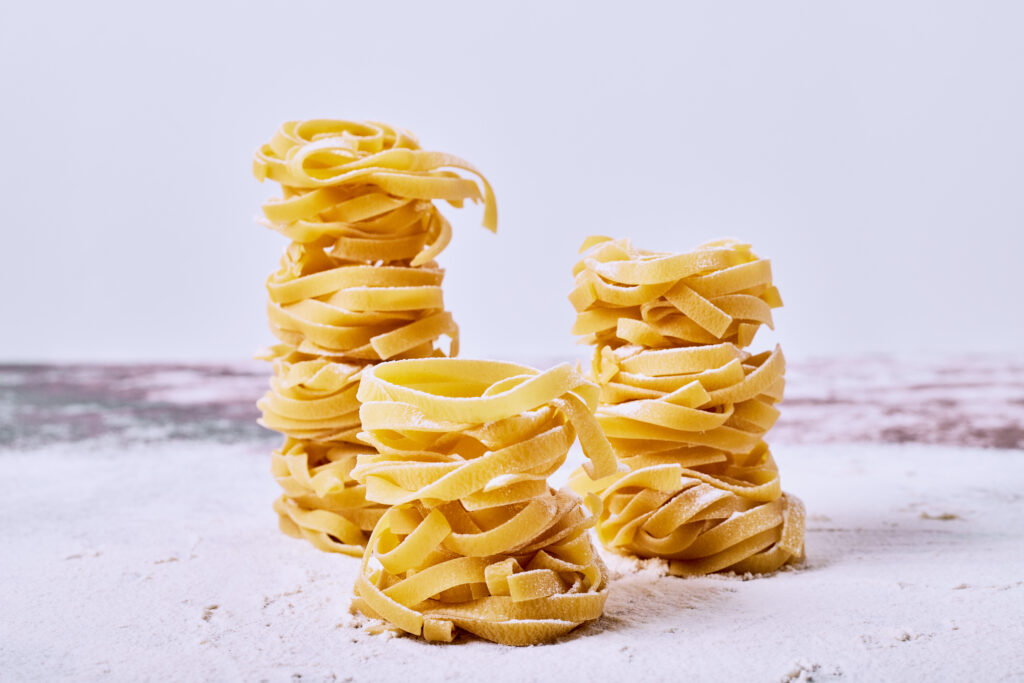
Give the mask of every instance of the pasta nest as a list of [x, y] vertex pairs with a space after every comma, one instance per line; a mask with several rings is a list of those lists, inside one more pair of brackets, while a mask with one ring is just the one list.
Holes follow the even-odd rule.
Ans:
[[672, 573], [686, 575], [720, 571], [769, 572], [803, 556], [804, 508], [799, 499], [782, 493], [778, 470], [764, 437], [780, 415], [775, 404], [783, 398], [785, 360], [780, 348], [754, 355], [741, 348], [763, 324], [772, 325], [771, 307], [781, 305], [767, 261], [754, 256], [748, 245], [732, 240], [712, 241], [686, 254], [665, 254], [636, 250], [625, 240], [590, 238], [584, 244], [584, 258], [576, 265], [576, 285], [570, 297], [579, 312], [575, 330], [595, 345], [590, 371], [601, 390], [596, 416], [624, 469], [597, 481], [578, 470], [569, 483], [579, 493], [599, 495], [603, 504], [595, 528], [603, 545], [624, 554], [666, 558]]
[[[364, 364], [336, 362], [321, 358], [306, 358], [285, 348], [278, 347], [268, 351], [264, 357], [272, 358], [274, 370], [269, 391], [256, 403], [262, 414], [261, 425], [296, 440], [311, 440], [323, 443], [345, 442], [358, 444], [357, 435], [361, 428], [359, 420], [359, 404], [356, 395]], [[273, 358], [274, 353], [284, 354]]]
[[306, 539], [320, 550], [360, 556], [371, 532], [388, 507], [367, 501], [364, 488], [350, 476], [358, 455], [371, 451], [368, 447], [348, 443], [330, 444], [300, 441], [289, 438], [272, 456], [271, 471], [284, 492], [274, 503], [274, 510], [278, 513], [280, 529], [290, 536]]
[[458, 350], [458, 328], [449, 312], [444, 309], [441, 284], [445, 273], [433, 262], [422, 267], [342, 264], [324, 258], [323, 253], [308, 246], [292, 243], [282, 258], [280, 269], [269, 277], [267, 311], [272, 331], [285, 344], [303, 354], [346, 361], [377, 362], [390, 359], [441, 355], [437, 342], [444, 335], [450, 339], [448, 354], [455, 355]]
[[729, 239], [708, 242], [687, 253], [675, 254], [638, 250], [626, 239], [615, 240], [605, 237], [592, 237], [584, 242], [582, 258], [574, 265], [575, 286], [568, 297], [578, 313], [573, 332], [587, 342], [602, 345], [636, 344], [651, 348], [732, 342], [741, 347], [747, 347], [762, 324], [773, 328], [772, 309], [783, 305], [778, 291], [772, 284], [770, 261], [755, 256], [748, 244]]
[[[311, 120], [285, 123], [257, 153], [254, 160], [254, 173], [260, 181], [268, 178], [282, 184], [284, 197], [263, 204], [265, 223], [294, 242], [328, 247], [335, 258], [357, 262], [391, 262], [408, 260], [411, 266], [424, 265], [433, 259], [449, 244], [451, 228], [432, 201], [442, 199], [459, 208], [467, 200], [484, 202], [484, 226], [493, 231], [498, 223], [494, 193], [485, 178], [470, 163], [449, 154], [423, 150], [411, 134], [380, 123], [331, 120]], [[471, 174], [475, 179], [462, 177], [457, 171]]]
[[365, 485], [368, 499], [393, 505], [377, 525], [367, 545], [355, 591], [354, 608], [397, 629], [432, 640], [451, 641], [457, 627], [496, 642], [520, 646], [552, 639], [601, 615], [606, 595], [606, 573], [585, 531], [593, 522], [577, 495], [549, 488], [545, 479], [561, 464], [576, 437], [590, 460], [585, 470], [598, 479], [616, 472], [614, 455], [591, 411], [598, 398], [598, 388], [566, 364], [544, 372], [511, 363], [449, 359], [393, 361], [364, 370], [358, 393], [364, 433], [359, 436], [379, 452], [359, 455], [351, 476]]
[[784, 358], [780, 349], [751, 356], [729, 343], [652, 351], [633, 346], [595, 351], [593, 373], [602, 380], [602, 401], [596, 416], [628, 473], [619, 472], [596, 482], [578, 471], [570, 483], [580, 493], [599, 493], [604, 507], [596, 525], [599, 540], [610, 549], [643, 557], [667, 558], [672, 573], [686, 575], [728, 570], [740, 572], [769, 572], [802, 555], [804, 515], [800, 500], [782, 493], [777, 467], [763, 438], [780, 414], [773, 405], [783, 397]]

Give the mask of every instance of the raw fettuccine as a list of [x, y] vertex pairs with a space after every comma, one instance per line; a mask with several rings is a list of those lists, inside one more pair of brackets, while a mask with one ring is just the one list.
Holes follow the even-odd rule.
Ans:
[[282, 531], [292, 536], [304, 538], [321, 550], [360, 556], [369, 535], [386, 510], [388, 506], [366, 501], [365, 488], [350, 476], [358, 455], [373, 450], [367, 447], [348, 444], [329, 445], [310, 441], [305, 442], [289, 439], [272, 456], [271, 470], [284, 492], [274, 505]]
[[616, 473], [615, 458], [592, 413], [599, 389], [566, 364], [544, 372], [511, 363], [449, 359], [391, 361], [364, 371], [358, 393], [364, 440], [378, 451], [359, 455], [350, 476], [366, 486], [367, 499], [392, 505], [375, 528], [365, 551], [353, 607], [367, 616], [382, 619], [395, 628], [434, 641], [451, 641], [458, 627], [486, 639], [510, 645], [527, 645], [549, 640], [601, 615], [606, 595], [606, 573], [585, 531], [594, 523], [577, 495], [549, 488], [546, 479], [563, 461], [577, 437], [590, 460], [586, 470], [599, 479]]
[[759, 324], [771, 324], [770, 307], [782, 304], [770, 278], [768, 262], [754, 256], [748, 246], [731, 240], [714, 241], [685, 254], [654, 254], [633, 249], [627, 241], [593, 237], [584, 243], [584, 257], [577, 265], [577, 285], [570, 298], [579, 311], [575, 331], [595, 345], [590, 374], [601, 387], [597, 417], [624, 469], [601, 479], [579, 469], [569, 484], [580, 493], [599, 495], [603, 504], [596, 528], [601, 543], [617, 552], [668, 559], [671, 572], [684, 575], [721, 571], [768, 572], [803, 556], [804, 509], [800, 500], [781, 491], [778, 469], [763, 438], [780, 414], [775, 405], [783, 397], [785, 361], [780, 349], [751, 355], [737, 343], [751, 340]]
[[666, 348], [679, 345], [712, 344], [728, 341], [742, 347], [749, 346], [761, 324], [773, 328], [772, 309], [783, 305], [778, 291], [772, 284], [770, 262], [753, 254], [749, 245], [729, 239], [708, 242], [689, 252], [676, 254], [637, 250], [628, 239], [615, 240], [605, 237], [590, 237], [584, 243], [582, 257], [574, 266], [575, 285], [569, 297], [578, 313], [573, 333], [596, 345], [636, 344], [651, 348]]
[[[360, 555], [368, 521], [385, 509], [362, 498], [362, 486], [346, 486], [344, 495], [309, 483], [317, 478], [312, 468], [301, 474], [299, 453], [333, 454], [329, 471], [336, 473], [368, 447], [357, 439], [360, 428], [356, 391], [363, 368], [382, 360], [452, 356], [458, 353], [458, 328], [442, 301], [443, 272], [433, 260], [450, 241], [451, 227], [434, 203], [439, 199], [460, 208], [465, 200], [484, 201], [484, 227], [496, 229], [496, 205], [489, 183], [470, 165], [454, 156], [422, 149], [410, 134], [382, 124], [332, 120], [286, 122], [254, 158], [254, 173], [259, 180], [270, 179], [281, 184], [282, 196], [264, 203], [262, 223], [291, 239], [277, 271], [267, 279], [267, 312], [271, 330], [281, 342], [262, 355], [275, 364], [271, 389], [259, 403], [263, 425], [286, 435], [290, 439], [275, 457], [274, 471], [286, 492], [276, 505], [285, 532], [305, 537], [322, 549]], [[288, 476], [282, 475], [283, 452], [295, 452], [288, 458]], [[308, 468], [325, 467], [320, 456]], [[449, 340], [446, 349], [439, 344], [443, 336]]]

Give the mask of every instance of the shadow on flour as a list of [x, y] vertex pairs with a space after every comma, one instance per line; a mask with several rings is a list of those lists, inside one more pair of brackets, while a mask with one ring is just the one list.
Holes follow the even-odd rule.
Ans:
[[597, 621], [586, 624], [563, 637], [558, 642], [589, 637], [606, 632], [627, 633], [631, 631], [673, 630], [679, 625], [680, 613], [689, 610], [703, 610], [721, 608], [738, 590], [729, 580], [687, 579], [664, 575], [656, 571], [644, 570], [633, 573], [626, 573], [612, 579], [603, 617]]

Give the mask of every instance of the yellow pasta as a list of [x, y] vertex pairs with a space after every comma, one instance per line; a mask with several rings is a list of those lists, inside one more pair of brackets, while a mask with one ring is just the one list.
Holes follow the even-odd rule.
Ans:
[[458, 350], [458, 329], [449, 313], [443, 309], [441, 286], [443, 272], [432, 263], [424, 267], [321, 263], [321, 255], [307, 246], [293, 243], [282, 259], [281, 268], [269, 278], [267, 311], [272, 331], [286, 345], [310, 356], [368, 362], [397, 358], [433, 356], [441, 352], [434, 346], [441, 336], [449, 336], [453, 355]]
[[636, 344], [651, 348], [666, 348], [678, 345], [711, 344], [727, 341], [747, 347], [761, 325], [773, 326], [771, 309], [783, 305], [777, 289], [772, 285], [770, 263], [756, 256], [747, 245], [734, 240], [720, 240], [706, 243], [689, 253], [671, 254], [638, 250], [627, 239], [615, 240], [604, 237], [590, 237], [584, 244], [584, 253], [574, 268], [575, 284], [569, 298], [579, 314], [572, 332], [597, 345]]
[[355, 590], [354, 609], [408, 633], [437, 641], [451, 641], [458, 627], [485, 639], [511, 645], [526, 645], [550, 640], [602, 614], [606, 593], [606, 572], [585, 531], [594, 522], [574, 493], [552, 490], [545, 479], [563, 463], [571, 444], [578, 438], [589, 461], [587, 471], [599, 479], [616, 473], [615, 457], [592, 413], [599, 389], [566, 364], [544, 372], [511, 363], [446, 359], [389, 361], [364, 371], [358, 393], [364, 440], [378, 452], [360, 454], [350, 476], [366, 486], [367, 499], [392, 505], [375, 528], [367, 546]]
[[[330, 443], [340, 442], [359, 443], [356, 436], [360, 429], [356, 392], [364, 364], [335, 362], [320, 358], [305, 357], [280, 346], [272, 349], [263, 357], [273, 361], [274, 369], [270, 390], [257, 404], [263, 416], [260, 422], [264, 427], [280, 432], [293, 439]], [[281, 357], [273, 358], [274, 352], [286, 354]]]
[[[450, 155], [423, 150], [410, 134], [382, 124], [331, 120], [286, 122], [254, 158], [254, 173], [259, 180], [270, 179], [282, 184], [282, 196], [263, 205], [263, 223], [291, 240], [277, 271], [267, 279], [267, 312], [271, 330], [281, 342], [262, 356], [275, 364], [270, 390], [259, 403], [263, 425], [286, 435], [289, 440], [275, 456], [274, 471], [286, 492], [276, 505], [284, 531], [307, 538], [321, 549], [360, 555], [370, 519], [379, 518], [384, 506], [367, 505], [360, 486], [343, 476], [344, 494], [310, 484], [318, 479], [312, 468], [322, 467], [336, 475], [355, 454], [368, 450], [357, 438], [360, 428], [356, 391], [361, 374], [368, 365], [382, 360], [452, 356], [458, 353], [458, 327], [444, 306], [441, 287], [444, 273], [433, 260], [449, 242], [452, 228], [433, 202], [440, 199], [460, 208], [465, 200], [484, 201], [484, 226], [494, 231], [497, 219], [494, 195], [487, 181], [468, 163]], [[312, 455], [305, 475], [298, 470], [301, 452]], [[447, 350], [440, 345], [441, 337], [448, 337]]]
[[284, 492], [274, 505], [282, 531], [297, 538], [304, 538], [321, 550], [360, 556], [369, 534], [386, 510], [387, 506], [366, 501], [365, 488], [349, 476], [359, 454], [372, 451], [368, 447], [345, 443], [333, 445], [300, 441], [289, 438], [281, 448], [273, 453], [271, 470]]
[[[285, 191], [284, 198], [263, 205], [267, 224], [296, 243], [319, 244], [329, 242], [335, 258], [357, 262], [408, 261], [414, 266], [425, 265], [444, 249], [450, 238], [450, 226], [432, 202], [442, 199], [459, 208], [465, 200], [484, 201], [484, 227], [495, 231], [498, 216], [493, 192], [486, 180], [471, 164], [451, 155], [423, 150], [411, 134], [380, 123], [331, 120], [314, 120], [284, 123], [269, 143], [261, 148], [254, 159], [254, 173], [259, 180], [270, 179], [279, 182]], [[460, 177], [454, 170], [464, 171], [476, 176], [476, 180]]]
[[574, 473], [569, 484], [579, 493], [600, 495], [603, 509], [595, 526], [601, 543], [616, 552], [669, 559], [670, 572], [684, 576], [718, 571], [769, 572], [803, 556], [804, 508], [798, 498], [782, 493], [777, 467], [763, 438], [779, 416], [776, 404], [783, 397], [785, 362], [781, 349], [752, 355], [742, 348], [761, 324], [771, 324], [770, 308], [781, 304], [767, 262], [754, 256], [748, 246], [730, 240], [714, 241], [685, 254], [654, 254], [634, 249], [627, 241], [592, 237], [584, 243], [584, 257], [576, 266], [577, 284], [570, 297], [579, 314], [575, 331], [596, 345], [590, 372], [601, 388], [597, 418], [624, 468], [605, 478], [594, 478], [582, 469]]

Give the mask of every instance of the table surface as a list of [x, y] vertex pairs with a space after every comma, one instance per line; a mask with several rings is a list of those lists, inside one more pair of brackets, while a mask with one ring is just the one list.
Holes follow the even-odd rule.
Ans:
[[[928, 360], [915, 360], [874, 357], [815, 360], [789, 364], [784, 409], [770, 436], [774, 443], [915, 443], [1024, 449], [1024, 357], [967, 356]], [[265, 391], [269, 371], [267, 365], [251, 362], [232, 364], [39, 365], [0, 365], [0, 448], [18, 448], [107, 437], [129, 443], [154, 440], [203, 440], [227, 443], [242, 440], [273, 443], [279, 438], [256, 425], [255, 400]], [[561, 359], [535, 365], [543, 368]]]
[[448, 647], [369, 634], [346, 612], [357, 561], [321, 552], [278, 533], [269, 502], [277, 495], [267, 454], [280, 438], [256, 426], [254, 402], [266, 386], [268, 368], [258, 365], [0, 365], [0, 454], [7, 476], [0, 480], [0, 571], [0, 680], [448, 680], [485, 673], [494, 680], [604, 680], [611, 675], [661, 680], [873, 680], [898, 678], [1024, 680], [1024, 363], [1017, 359], [974, 357], [900, 361], [877, 357], [790, 363], [782, 417], [770, 436], [786, 489], [801, 496], [809, 508], [806, 563], [763, 578], [717, 576], [684, 580], [664, 575], [663, 565], [608, 556], [613, 578], [605, 617], [550, 646], [515, 649], [467, 639]]

